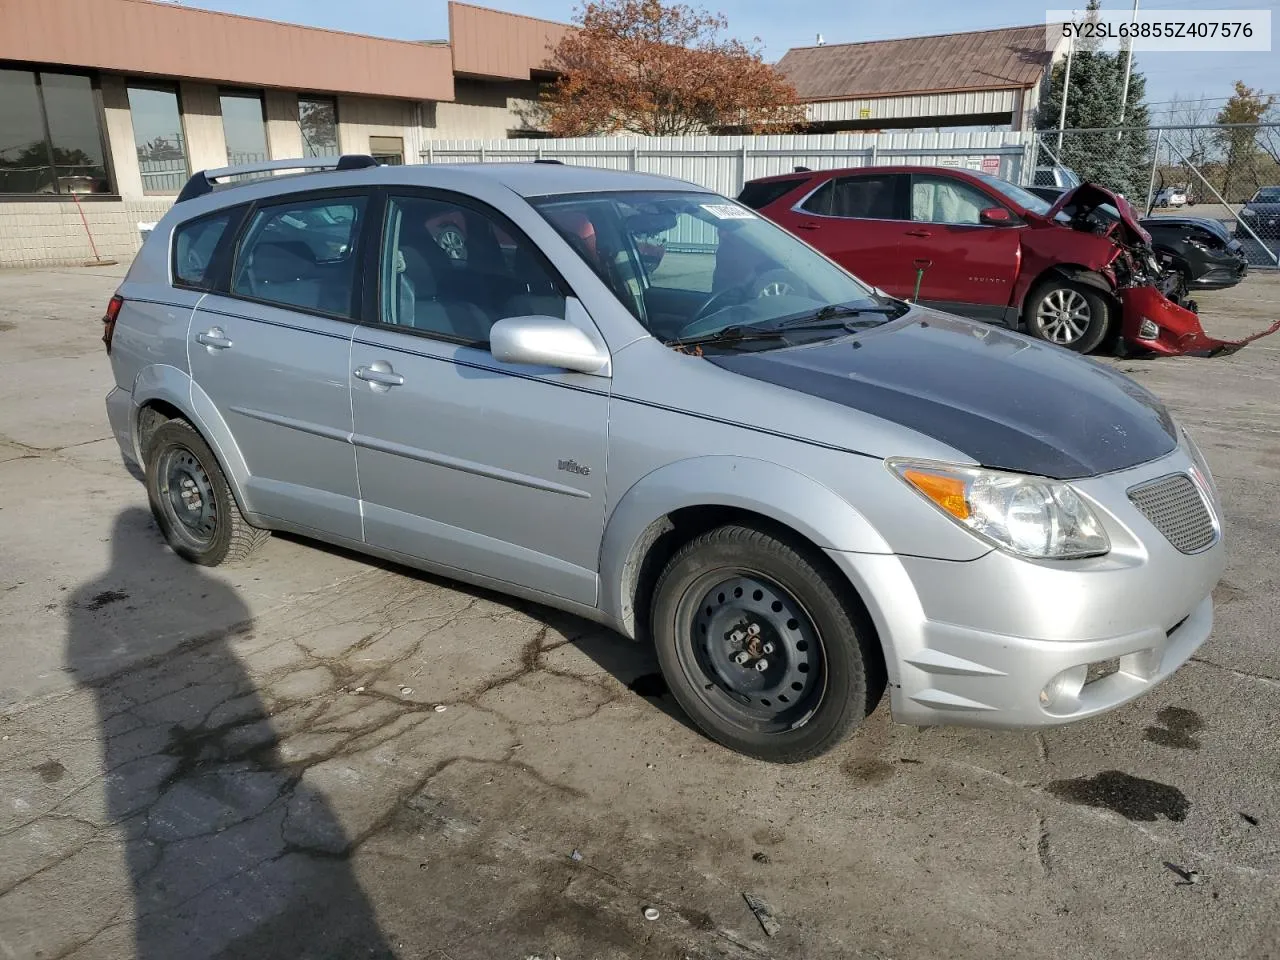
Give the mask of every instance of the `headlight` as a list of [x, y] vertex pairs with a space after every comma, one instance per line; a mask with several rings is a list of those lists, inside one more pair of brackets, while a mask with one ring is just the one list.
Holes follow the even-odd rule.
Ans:
[[890, 468], [912, 488], [957, 523], [1000, 548], [1032, 559], [1072, 559], [1106, 554], [1110, 549], [1109, 541], [1095, 514], [1068, 484], [1045, 478], [929, 461], [894, 459], [887, 461]]
[[1247, 207], [1240, 210], [1240, 215], [1247, 217], [1252, 217], [1256, 215], [1255, 211]]

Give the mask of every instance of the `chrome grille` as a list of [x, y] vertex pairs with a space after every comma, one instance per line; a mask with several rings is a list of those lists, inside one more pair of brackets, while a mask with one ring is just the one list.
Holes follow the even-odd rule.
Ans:
[[1218, 533], [1212, 514], [1198, 488], [1186, 474], [1173, 474], [1130, 488], [1127, 492], [1130, 500], [1143, 514], [1169, 541], [1179, 551], [1189, 554], [1206, 549], [1216, 541]]

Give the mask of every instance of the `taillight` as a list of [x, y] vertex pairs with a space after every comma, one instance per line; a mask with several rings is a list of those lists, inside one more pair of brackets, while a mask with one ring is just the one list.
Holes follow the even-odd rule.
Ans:
[[112, 295], [102, 321], [104, 326], [102, 338], [107, 353], [110, 354], [113, 335], [117, 318], [124, 301], [120, 294]]

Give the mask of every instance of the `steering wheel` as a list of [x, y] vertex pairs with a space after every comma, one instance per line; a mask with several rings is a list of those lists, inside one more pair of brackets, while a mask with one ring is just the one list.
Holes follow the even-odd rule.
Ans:
[[710, 295], [702, 304], [686, 327], [692, 326], [700, 321], [724, 308], [733, 304], [727, 301], [732, 297], [736, 298], [736, 303], [745, 301], [741, 284], [723, 289]]

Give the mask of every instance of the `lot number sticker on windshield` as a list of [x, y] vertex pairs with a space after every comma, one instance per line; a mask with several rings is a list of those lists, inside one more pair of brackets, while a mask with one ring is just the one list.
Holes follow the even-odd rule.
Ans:
[[703, 209], [718, 219], [729, 220], [756, 219], [756, 215], [748, 210], [733, 204], [700, 204]]

